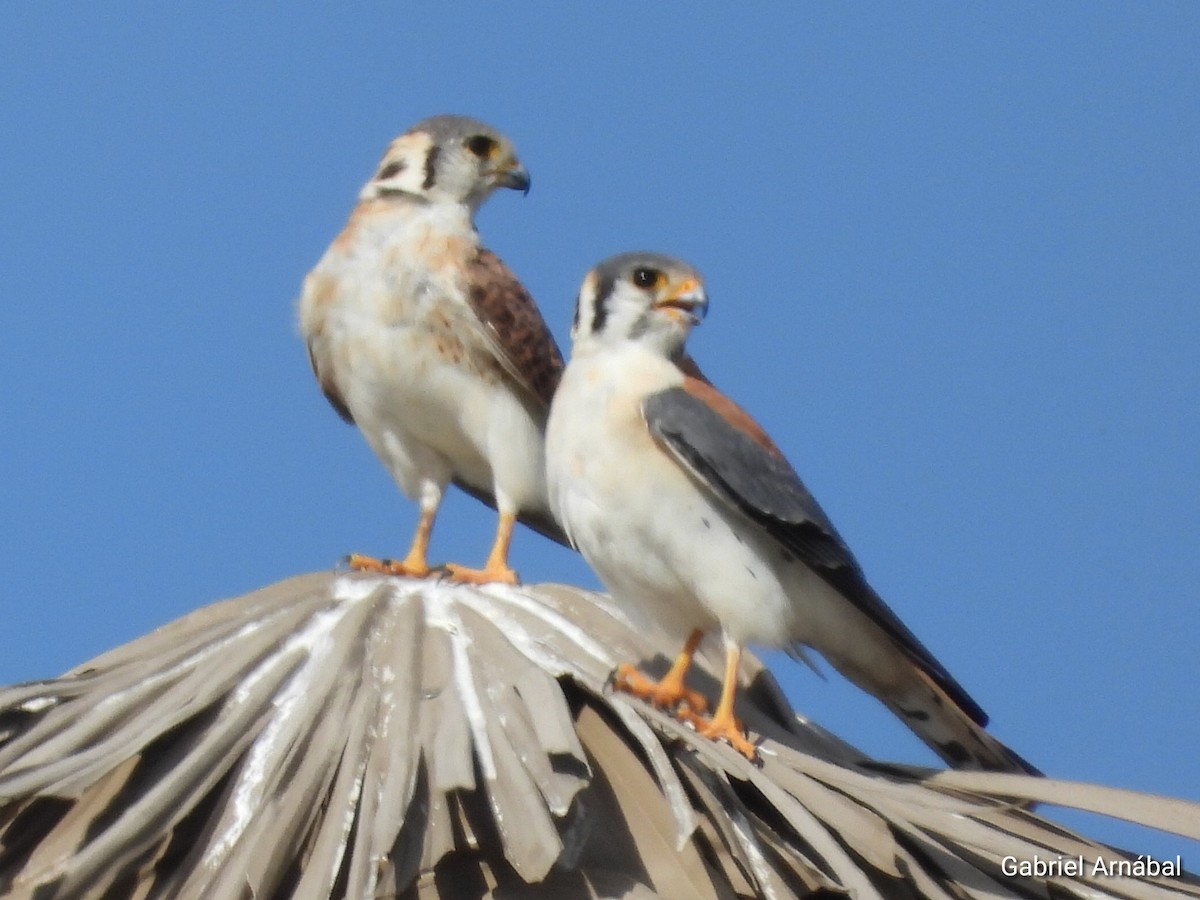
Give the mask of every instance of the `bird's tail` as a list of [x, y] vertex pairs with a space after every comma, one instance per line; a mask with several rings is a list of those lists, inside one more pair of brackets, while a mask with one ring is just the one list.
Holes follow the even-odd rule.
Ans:
[[964, 710], [925, 672], [915, 666], [911, 669], [913, 676], [903, 690], [889, 692], [880, 696], [885, 705], [935, 752], [953, 768], [1015, 773], [1041, 776], [1041, 772], [985, 730], [986, 719], [979, 724]]

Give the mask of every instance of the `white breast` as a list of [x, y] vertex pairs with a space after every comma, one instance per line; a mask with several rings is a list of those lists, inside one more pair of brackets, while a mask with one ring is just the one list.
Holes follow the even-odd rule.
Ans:
[[775, 574], [777, 549], [771, 541], [756, 539], [757, 529], [715, 500], [652, 441], [640, 409], [645, 396], [682, 383], [682, 374], [669, 362], [632, 345], [574, 358], [567, 369], [552, 408], [547, 434], [547, 478], [552, 508], [579, 549], [614, 596], [643, 621], [652, 621], [677, 636], [698, 627], [708, 630], [720, 624], [731, 638], [778, 645], [787, 641], [794, 628], [792, 607]]
[[443, 484], [456, 476], [488, 492], [503, 493], [520, 507], [545, 506], [541, 454], [542, 421], [525, 397], [516, 394], [480, 331], [480, 323], [466, 300], [465, 263], [478, 251], [478, 240], [465, 207], [398, 205], [377, 201], [360, 205], [344, 231], [309, 276], [300, 305], [301, 324], [320, 366], [331, 368], [339, 391], [362, 432], [408, 496], [417, 497], [424, 479]]

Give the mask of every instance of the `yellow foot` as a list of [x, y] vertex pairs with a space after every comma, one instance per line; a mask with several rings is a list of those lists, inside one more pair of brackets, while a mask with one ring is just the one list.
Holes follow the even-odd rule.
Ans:
[[380, 559], [360, 554], [349, 554], [345, 559], [345, 563], [350, 570], [372, 572], [383, 574], [416, 578], [426, 578], [432, 571], [424, 561], [409, 560], [400, 561], [388, 559]]
[[514, 585], [520, 583], [517, 574], [513, 569], [506, 566], [487, 566], [482, 569], [473, 569], [448, 562], [443, 568], [452, 582], [460, 584], [468, 584], [479, 585], [493, 583], [500, 583]]
[[733, 715], [717, 716], [707, 720], [697, 718], [696, 726], [699, 734], [714, 740], [724, 739], [736, 750], [752, 762], [757, 762], [757, 747], [746, 738], [743, 726]]
[[655, 681], [644, 676], [633, 665], [626, 663], [618, 666], [613, 675], [614, 688], [646, 700], [656, 707], [675, 710], [676, 716], [682, 721], [694, 723], [707, 708], [707, 700], [701, 693], [685, 688], [681, 679], [672, 679], [669, 674], [660, 681]]

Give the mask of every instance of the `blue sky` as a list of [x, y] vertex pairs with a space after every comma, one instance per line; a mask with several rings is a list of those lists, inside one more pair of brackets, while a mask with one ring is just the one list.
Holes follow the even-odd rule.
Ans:
[[[737, 13], [682, 4], [366, 4], [273, 10], [223, 2], [204, 6], [7, 4], [0, 33], [0, 384], [0, 683], [50, 676], [203, 604], [332, 564], [349, 550], [395, 555], [405, 547], [415, 515], [354, 430], [341, 424], [315, 388], [293, 318], [299, 282], [340, 226], [388, 140], [421, 117], [445, 111], [480, 116], [508, 133], [534, 177], [532, 194], [496, 196], [480, 215], [482, 235], [530, 287], [564, 347], [578, 281], [600, 257], [638, 247], [681, 255], [705, 273], [713, 306], [691, 347], [712, 378], [764, 422], [851, 544], [875, 586], [992, 715], [994, 732], [1050, 774], [1200, 799], [1198, 653], [1200, 616], [1200, 5], [1180, 3], [789, 5]], [[883, 709], [848, 686], [771, 657], [796, 708], [878, 756], [922, 762], [933, 760]], [[493, 517], [461, 496], [444, 505], [433, 557], [483, 560]], [[580, 559], [527, 532], [518, 536], [513, 559], [526, 579], [596, 583]], [[1090, 833], [1200, 865], [1198, 847], [1074, 817]]]

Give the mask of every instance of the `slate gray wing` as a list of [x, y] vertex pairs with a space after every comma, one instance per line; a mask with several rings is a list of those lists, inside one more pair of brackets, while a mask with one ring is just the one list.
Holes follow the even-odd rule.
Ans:
[[815, 499], [783, 456], [733, 424], [706, 402], [680, 386], [651, 395], [643, 403], [643, 413], [651, 433], [657, 442], [716, 496], [765, 529], [779, 543], [841, 593], [884, 632], [979, 725], [986, 725], [986, 714], [868, 584], [857, 561]]
[[548, 407], [564, 368], [562, 355], [533, 298], [498, 256], [483, 248], [468, 265], [467, 292], [469, 303], [480, 321], [497, 358], [508, 374], [527, 392]]

